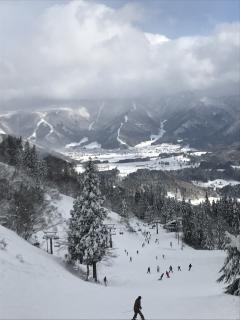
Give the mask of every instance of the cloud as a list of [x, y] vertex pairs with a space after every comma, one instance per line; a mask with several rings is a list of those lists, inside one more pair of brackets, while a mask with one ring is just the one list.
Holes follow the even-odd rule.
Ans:
[[[116, 98], [149, 97], [189, 90], [203, 90], [211, 94], [221, 94], [236, 93], [240, 83], [239, 75], [240, 61], [240, 23], [224, 24], [220, 25], [208, 36], [183, 37], [175, 39], [169, 39], [164, 35], [146, 33], [135, 25], [135, 21], [144, 18], [138, 7], [133, 4], [119, 9], [114, 9], [102, 4], [81, 0], [70, 2], [53, 3], [37, 13], [35, 9], [34, 18], [28, 20], [28, 31], [14, 22], [22, 19], [15, 19], [21, 12], [22, 8], [12, 16], [12, 27], [16, 32], [11, 31], [11, 39], [5, 34], [5, 41], [0, 43], [0, 95], [2, 102], [17, 101], [24, 99], [43, 99], [68, 101], [89, 98]], [[4, 27], [1, 24], [2, 16], [0, 14], [0, 29]]]

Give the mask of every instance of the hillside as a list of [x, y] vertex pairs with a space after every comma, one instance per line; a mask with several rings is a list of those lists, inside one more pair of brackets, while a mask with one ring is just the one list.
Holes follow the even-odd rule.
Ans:
[[[75, 318], [82, 319], [126, 319], [132, 317], [132, 305], [134, 300], [138, 295], [142, 295], [143, 312], [147, 319], [175, 319], [179, 318], [190, 319], [235, 319], [239, 317], [239, 298], [222, 294], [222, 286], [215, 282], [225, 255], [222, 251], [215, 251], [195, 250], [185, 246], [182, 251], [173, 234], [167, 233], [161, 228], [158, 237], [156, 231], [141, 223], [135, 219], [131, 219], [131, 224], [137, 232], [131, 234], [120, 222], [120, 218], [116, 213], [111, 213], [108, 222], [115, 223], [117, 229], [113, 239], [114, 247], [101, 264], [98, 275], [101, 282], [106, 274], [109, 286], [97, 285], [83, 281], [75, 274], [69, 272], [59, 258], [65, 253], [60, 248], [54, 257], [34, 247], [19, 237], [15, 233], [0, 226], [0, 239], [4, 238], [8, 244], [5, 250], [0, 250], [1, 280], [0, 318], [9, 319], [15, 318], [20, 319], [44, 318], [53, 319]], [[59, 210], [64, 218], [68, 218], [71, 201], [70, 197], [63, 197], [58, 203]], [[170, 275], [170, 280], [164, 276], [162, 281], [157, 280], [162, 272], [166, 271], [171, 263], [174, 273]], [[151, 241], [142, 248], [144, 238], [141, 231], [149, 231], [152, 235]], [[190, 272], [187, 269], [189, 262], [194, 266]], [[151, 267], [151, 275], [146, 274], [147, 266]], [[177, 265], [181, 265], [182, 271], [177, 273]], [[158, 264], [160, 268], [160, 273], [155, 272]], [[160, 239], [158, 244], [154, 243], [156, 238]], [[129, 256], [132, 256], [133, 261], [129, 263]], [[128, 257], [124, 252], [125, 248], [129, 253]], [[174, 247], [168, 246], [171, 240]], [[165, 260], [161, 255], [165, 253]], [[139, 249], [139, 255], [135, 251]], [[62, 230], [62, 225], [58, 231]]]

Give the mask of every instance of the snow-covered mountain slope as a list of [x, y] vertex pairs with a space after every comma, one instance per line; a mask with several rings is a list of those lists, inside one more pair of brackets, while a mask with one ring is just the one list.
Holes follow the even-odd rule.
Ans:
[[186, 144], [197, 147], [203, 147], [217, 145], [226, 145], [239, 142], [240, 132], [240, 111], [239, 106], [240, 100], [238, 96], [222, 97], [215, 99], [188, 93], [175, 95], [167, 97], [163, 97], [156, 101], [150, 99], [134, 101], [130, 100], [82, 101], [80, 105], [74, 105], [70, 107], [62, 106], [49, 107], [33, 111], [18, 111], [0, 115], [0, 132], [11, 134], [20, 135], [24, 138], [29, 138], [39, 145], [46, 146], [57, 149], [62, 148], [67, 145], [74, 149], [84, 147], [84, 143], [78, 144], [83, 138], [87, 138], [89, 143], [96, 142], [106, 149], [121, 148], [125, 149], [144, 143], [176, 142], [180, 139]]
[[[218, 271], [222, 264], [225, 254], [221, 251], [213, 251], [195, 250], [185, 246], [182, 250], [173, 234], [160, 230], [159, 235], [152, 229], [135, 219], [131, 219], [131, 224], [137, 232], [131, 233], [120, 223], [120, 216], [111, 212], [108, 222], [116, 224], [116, 233], [113, 237], [114, 248], [99, 266], [98, 271], [98, 276], [101, 282], [106, 274], [108, 281], [108, 287], [85, 282], [69, 272], [56, 256], [52, 256], [35, 247], [18, 237], [15, 233], [0, 226], [0, 239], [4, 238], [8, 245], [5, 250], [0, 250], [0, 274], [1, 278], [0, 295], [0, 318], [37, 319], [128, 319], [133, 316], [132, 309], [133, 303], [136, 297], [141, 295], [144, 316], [149, 319], [237, 319], [239, 315], [239, 298], [222, 294], [223, 288], [216, 281]], [[64, 218], [68, 217], [72, 201], [71, 197], [63, 197], [58, 203], [59, 209], [62, 213]], [[167, 270], [171, 264], [174, 271], [169, 280], [164, 276], [162, 281], [158, 281], [159, 275]], [[144, 240], [143, 231], [149, 231], [152, 235], [149, 243], [142, 247]], [[189, 272], [187, 266], [191, 262], [194, 268]], [[145, 273], [150, 265], [152, 274]], [[63, 255], [60, 247], [56, 255]], [[176, 270], [179, 264], [182, 269], [181, 273]], [[156, 266], [160, 265], [160, 273], [157, 273]], [[63, 237], [63, 228], [59, 236]], [[155, 243], [155, 238], [159, 239], [159, 243]], [[128, 250], [128, 256], [123, 250]], [[161, 257], [165, 253], [165, 260]], [[172, 241], [173, 247], [168, 244]], [[128, 260], [132, 257], [132, 263]]]
[[13, 112], [15, 113], [0, 116], [0, 128], [7, 134], [15, 135], [19, 136], [20, 135], [24, 138], [28, 139], [34, 143], [39, 145], [57, 149], [74, 141], [79, 141], [84, 138], [84, 132], [88, 130], [90, 115], [86, 107], [81, 107], [73, 109], [69, 108], [60, 108], [51, 108], [47, 110], [43, 110], [31, 112]]
[[168, 113], [167, 120], [168, 120], [164, 127], [166, 132], [161, 140], [162, 141], [175, 142], [180, 139], [194, 147], [210, 147], [218, 145], [224, 146], [235, 143], [239, 143], [240, 139], [240, 107], [239, 109], [240, 99], [239, 95], [232, 97], [224, 97], [216, 99], [209, 99], [205, 97], [200, 99], [192, 99], [192, 103], [189, 103], [187, 108], [177, 108], [174, 112]]

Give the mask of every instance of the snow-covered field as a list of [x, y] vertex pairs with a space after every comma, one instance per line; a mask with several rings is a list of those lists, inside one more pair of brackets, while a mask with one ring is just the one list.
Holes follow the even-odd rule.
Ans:
[[213, 180], [209, 180], [208, 182], [195, 181], [192, 181], [195, 185], [206, 188], [211, 188], [215, 189], [218, 188], [222, 188], [228, 185], [234, 186], [235, 185], [240, 184], [240, 182], [238, 181], [232, 180], [217, 179]]
[[[199, 165], [190, 163], [189, 153], [193, 154], [196, 156], [201, 156], [202, 152], [198, 152], [192, 149], [176, 144], [168, 144], [166, 143], [158, 145], [151, 145], [154, 139], [142, 143], [134, 147], [123, 150], [105, 150], [97, 147], [96, 143], [92, 143], [95, 148], [89, 148], [89, 144], [86, 148], [81, 148], [77, 150], [65, 150], [64, 154], [73, 159], [83, 162], [87, 161], [90, 156], [93, 160], [97, 160], [105, 163], [98, 164], [99, 171], [110, 170], [114, 168], [118, 168], [120, 172], [120, 175], [124, 176], [139, 169], [147, 168], [153, 170], [176, 170], [189, 167], [195, 167]], [[82, 172], [84, 170], [82, 165], [80, 163], [77, 167], [78, 172]], [[131, 161], [123, 163], [118, 163], [118, 161], [128, 160], [129, 158]], [[164, 158], [159, 158], [159, 155], [164, 153]], [[144, 161], [138, 161], [141, 157]], [[145, 160], [144, 158], [150, 158]]]
[[[239, 319], [239, 298], [223, 294], [223, 289], [221, 284], [216, 283], [218, 272], [223, 262], [225, 255], [223, 251], [215, 251], [195, 250], [186, 246], [182, 250], [173, 233], [166, 233], [161, 227], [158, 236], [155, 230], [133, 218], [130, 222], [137, 232], [130, 234], [121, 223], [118, 214], [110, 213], [108, 222], [116, 224], [116, 233], [113, 237], [114, 248], [109, 253], [108, 257], [99, 265], [98, 274], [100, 282], [106, 274], [108, 281], [108, 286], [85, 282], [76, 275], [69, 272], [61, 261], [59, 257], [50, 255], [24, 241], [14, 233], [0, 226], [0, 239], [4, 238], [8, 244], [6, 250], [0, 250], [0, 275], [1, 279], [0, 294], [0, 318], [34, 319], [39, 318], [62, 319], [66, 318], [85, 319], [131, 319], [133, 315], [132, 306], [136, 297], [141, 295], [143, 311], [146, 319]], [[54, 201], [64, 218], [68, 218], [73, 200], [69, 197], [64, 197], [59, 201]], [[164, 276], [162, 281], [157, 280], [161, 273], [166, 271], [172, 265], [174, 271], [169, 280]], [[144, 241], [143, 231], [149, 231], [151, 235], [150, 243], [141, 248]], [[60, 237], [64, 236], [64, 227], [59, 225]], [[189, 262], [193, 265], [192, 271], [188, 271]], [[151, 267], [151, 274], [146, 274], [148, 266]], [[55, 253], [62, 257], [62, 249]], [[182, 271], [177, 271], [177, 265], [181, 265]], [[160, 265], [160, 273], [157, 273], [157, 265]], [[159, 244], [154, 241], [159, 238]], [[166, 259], [161, 258], [163, 253]], [[129, 254], [124, 253], [125, 248]], [[131, 255], [133, 262], [129, 261]], [[174, 244], [170, 247], [170, 242]], [[139, 249], [139, 254], [135, 253]]]

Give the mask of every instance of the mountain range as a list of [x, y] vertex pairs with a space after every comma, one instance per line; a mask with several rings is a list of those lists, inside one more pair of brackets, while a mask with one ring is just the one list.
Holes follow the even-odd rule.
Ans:
[[28, 139], [38, 145], [57, 150], [65, 148], [72, 149], [83, 147], [92, 148], [100, 146], [105, 149], [124, 148], [133, 147], [144, 141], [150, 141], [154, 144], [165, 142], [181, 142], [190, 146], [203, 148], [236, 144], [240, 143], [240, 96], [230, 96], [214, 98], [204, 97], [191, 93], [185, 93], [166, 97], [156, 100], [108, 100], [104, 101], [88, 100], [81, 101], [78, 105], [47, 107], [24, 111], [21, 110], [0, 114], [0, 133], [21, 136]]

